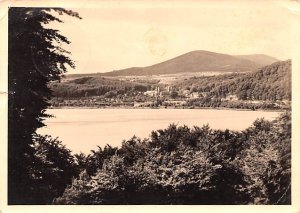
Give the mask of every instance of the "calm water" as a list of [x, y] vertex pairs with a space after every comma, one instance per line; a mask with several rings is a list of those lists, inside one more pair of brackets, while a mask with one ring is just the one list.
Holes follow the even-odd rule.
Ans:
[[252, 111], [218, 110], [203, 109], [51, 109], [47, 111], [56, 117], [45, 120], [47, 126], [38, 130], [38, 133], [50, 135], [54, 137], [59, 137], [67, 147], [75, 153], [83, 152], [88, 153], [93, 149], [97, 149], [97, 145], [103, 147], [106, 143], [115, 146], [120, 146], [123, 139], [128, 139], [135, 135], [142, 138], [149, 136], [152, 130], [166, 128], [171, 123], [182, 125], [185, 124], [191, 127], [195, 125], [200, 126], [208, 124], [215, 129], [221, 129], [242, 130], [250, 126], [256, 118], [264, 117], [265, 119], [272, 120], [278, 116], [280, 112]]

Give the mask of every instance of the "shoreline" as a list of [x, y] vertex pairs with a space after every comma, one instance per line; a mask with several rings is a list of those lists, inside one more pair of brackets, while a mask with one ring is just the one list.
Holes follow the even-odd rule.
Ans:
[[[60, 107], [50, 107], [46, 109], [132, 109], [136, 110], [141, 109], [151, 109], [155, 110], [160, 109], [178, 109], [185, 110], [189, 109], [202, 110], [206, 109], [211, 110], [223, 110], [242, 111], [257, 111], [276, 112], [282, 112], [286, 111], [287, 109], [257, 109], [253, 110], [251, 109], [235, 108], [217, 107], [216, 108], [210, 107], [195, 107], [191, 108], [177, 107], [167, 107], [169, 108], [161, 107], [93, 107], [81, 106], [83, 107], [77, 106], [64, 106]], [[288, 109], [290, 112], [291, 110], [292, 109]]]

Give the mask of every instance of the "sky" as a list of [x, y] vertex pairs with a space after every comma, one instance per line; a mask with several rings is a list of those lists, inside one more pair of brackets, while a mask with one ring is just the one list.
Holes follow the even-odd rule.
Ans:
[[104, 72], [132, 67], [148, 66], [164, 61], [194, 50], [204, 50], [234, 55], [243, 54], [266, 54], [282, 60], [291, 58], [291, 13], [280, 4], [268, 1], [237, 1], [233, 2], [227, 1], [201, 1], [189, 3], [165, 1], [161, 4], [156, 0], [150, 4], [135, 3], [131, 4], [99, 4], [88, 7], [82, 4], [79, 8], [70, 8], [79, 13], [82, 19], [61, 16], [65, 23], [51, 23], [49, 27], [59, 29], [72, 43], [64, 48], [72, 52], [71, 58], [75, 61], [76, 69], [69, 69], [68, 74]]

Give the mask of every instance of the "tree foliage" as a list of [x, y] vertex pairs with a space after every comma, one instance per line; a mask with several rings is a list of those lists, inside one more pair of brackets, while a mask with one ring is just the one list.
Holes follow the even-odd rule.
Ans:
[[62, 35], [55, 29], [46, 28], [47, 24], [52, 21], [62, 22], [55, 13], [71, 15], [75, 17], [79, 17], [77, 13], [60, 8], [9, 8], [9, 23], [8, 28], [9, 32], [8, 61], [9, 89], [9, 106], [8, 139], [9, 143], [8, 147], [9, 165], [8, 177], [9, 181], [8, 188], [9, 189], [8, 198], [9, 204], [25, 204], [34, 202], [36, 197], [33, 190], [35, 183], [29, 173], [29, 169], [33, 166], [35, 150], [32, 146], [34, 142], [33, 139], [36, 129], [43, 126], [43, 119], [48, 116], [45, 111], [48, 105], [47, 101], [51, 96], [51, 91], [48, 87], [49, 82], [55, 80], [59, 80], [61, 75], [67, 70], [67, 66], [74, 67], [74, 63], [68, 56], [68, 52], [61, 48], [62, 43], [70, 43], [67, 38]]
[[[166, 129], [153, 131], [150, 138], [142, 140], [136, 137], [122, 143], [120, 148], [107, 147], [114, 152], [107, 153], [100, 149], [87, 157], [89, 163], [82, 167], [80, 178], [74, 178], [71, 185], [67, 188], [62, 196], [55, 199], [54, 204], [290, 204], [290, 147], [290, 119], [290, 114], [288, 113], [272, 122], [261, 119], [256, 120], [251, 127], [241, 132], [226, 130], [214, 130], [207, 126], [190, 128], [186, 126], [171, 125]], [[89, 172], [89, 164], [98, 166], [93, 172]], [[95, 156], [101, 156], [99, 161]]]
[[34, 185], [30, 186], [32, 191], [34, 195], [34, 202], [41, 204], [51, 204], [52, 200], [57, 197], [62, 195], [64, 191], [65, 187], [71, 183], [73, 177], [77, 177], [79, 173], [79, 169], [74, 156], [72, 155], [71, 151], [66, 148], [57, 138], [55, 139], [51, 138], [50, 136], [34, 135], [32, 148], [34, 149], [34, 153], [32, 161], [33, 162], [29, 169], [29, 175]]

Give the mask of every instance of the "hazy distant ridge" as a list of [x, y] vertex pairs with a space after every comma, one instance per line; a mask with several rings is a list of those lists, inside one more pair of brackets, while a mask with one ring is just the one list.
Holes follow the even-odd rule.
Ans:
[[253, 54], [251, 55], [235, 55], [235, 56], [240, 58], [249, 60], [261, 65], [262, 66], [268, 65], [273, 63], [279, 61], [279, 60], [273, 57], [263, 54]]

